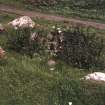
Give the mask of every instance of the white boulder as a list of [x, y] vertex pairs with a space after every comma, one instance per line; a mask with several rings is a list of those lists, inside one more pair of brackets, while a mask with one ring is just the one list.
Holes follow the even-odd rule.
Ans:
[[101, 81], [105, 81], [105, 73], [99, 72], [93, 72], [95, 73], [88, 74], [88, 75], [84, 77], [84, 79], [89, 80]]
[[35, 24], [35, 23], [30, 17], [26, 16], [22, 16], [22, 17], [16, 19], [9, 23], [8, 24], [8, 25], [12, 25], [15, 29], [20, 28], [26, 28], [31, 27], [29, 28], [34, 28]]

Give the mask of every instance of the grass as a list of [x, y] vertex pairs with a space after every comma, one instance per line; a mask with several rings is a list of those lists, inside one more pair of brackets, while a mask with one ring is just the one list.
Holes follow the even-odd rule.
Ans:
[[[37, 64], [35, 65], [36, 61], [35, 63], [34, 60], [29, 61], [29, 59], [25, 57], [23, 57], [19, 59], [20, 56], [16, 56], [18, 57], [17, 59], [13, 57], [9, 58], [9, 63], [4, 66], [6, 67], [0, 66], [1, 78], [0, 77], [1, 85], [2, 85], [0, 89], [2, 97], [0, 99], [1, 100], [0, 103], [3, 105], [10, 105], [14, 104], [19, 105], [17, 104], [24, 105], [28, 105], [32, 104], [32, 105], [36, 104], [45, 105], [47, 104], [46, 101], [48, 97], [49, 93], [50, 86], [53, 85], [54, 78], [49, 74], [47, 73], [43, 73], [43, 71], [38, 71], [42, 69]], [[33, 65], [32, 63], [33, 61]]]
[[[79, 81], [67, 79], [64, 79], [60, 81], [56, 86], [54, 90], [56, 91], [53, 92], [53, 96], [56, 96], [51, 98], [53, 98], [53, 104], [50, 105], [68, 105], [69, 102], [72, 102], [72, 104], [79, 105], [104, 105], [104, 100], [103, 102], [105, 95], [104, 97], [105, 89], [104, 91], [105, 87], [105, 84], [102, 85], [101, 83], [99, 84], [98, 82], [98, 84], [94, 82], [86, 81], [88, 82], [84, 81]], [[60, 101], [57, 101], [57, 97], [58, 99]]]
[[[0, 4], [5, 4], [5, 5], [12, 5], [12, 6], [14, 5], [14, 6], [17, 6], [17, 7], [22, 7], [23, 3], [21, 2], [21, 0], [0, 0]], [[22, 4], [21, 4], [22, 3]]]
[[[95, 104], [86, 104], [89, 105], [97, 105], [104, 102], [104, 93], [105, 93], [104, 89], [105, 85], [103, 83], [87, 82], [86, 81], [80, 84], [80, 82], [78, 82], [78, 80], [88, 73], [88, 72], [74, 68], [68, 67], [64, 64], [59, 64], [55, 71], [50, 71], [46, 64], [46, 62], [40, 61], [40, 58], [38, 57], [31, 59], [26, 56], [23, 56], [14, 52], [6, 51], [9, 52], [5, 60], [0, 62], [0, 96], [1, 94], [0, 100], [0, 104], [3, 105], [49, 105], [56, 105], [52, 102], [53, 100], [51, 99], [55, 98], [55, 96], [57, 93], [54, 94], [55, 91], [60, 92], [59, 82], [63, 83], [60, 86], [64, 89], [65, 93], [64, 97], [65, 97], [64, 101], [66, 102], [71, 101], [77, 105], [84, 105], [83, 102], [79, 102], [84, 100], [84, 101], [89, 103], [93, 103], [92, 100], [93, 98]], [[68, 82], [63, 78], [66, 78], [66, 76], [69, 80]], [[68, 93], [70, 97], [65, 96], [67, 92]], [[69, 84], [71, 88], [70, 87], [68, 91], [67, 88]], [[71, 87], [74, 91], [74, 93], [72, 93]], [[82, 99], [81, 100], [77, 98], [79, 97]], [[57, 98], [62, 98], [58, 96]], [[75, 96], [73, 95], [75, 92]], [[56, 99], [54, 102], [57, 101]], [[72, 98], [72, 99], [70, 98], [71, 96]], [[84, 89], [86, 90], [81, 90]], [[89, 99], [87, 98], [90, 97]], [[62, 105], [64, 104], [59, 104]], [[100, 104], [103, 105], [105, 104]], [[77, 93], [78, 91], [78, 95]], [[98, 97], [97, 95], [98, 93]], [[66, 99], [67, 97], [67, 101]], [[97, 100], [97, 104], [96, 102]]]
[[[78, 19], [86, 20], [90, 20], [98, 22], [100, 22], [104, 23], [105, 21], [104, 17], [105, 19], [105, 15], [103, 15], [103, 13], [100, 9], [99, 11], [92, 9], [94, 10], [84, 9], [77, 9], [79, 8], [74, 9], [69, 7], [64, 6], [66, 7], [62, 6], [58, 5], [59, 6], [48, 7], [46, 6], [42, 7], [44, 6], [39, 7], [39, 9], [38, 10], [42, 12], [48, 13], [48, 12], [52, 14], [56, 14], [57, 16], [57, 14], [65, 17], [70, 17]], [[34, 10], [34, 7], [33, 8]]]
[[80, 19], [87, 20], [87, 19], [95, 21], [104, 23], [105, 22], [105, 18], [104, 9], [103, 10], [95, 8], [91, 8], [91, 9], [89, 8], [85, 9], [87, 8], [76, 7], [72, 7], [71, 5], [71, 1], [66, 0], [56, 5], [52, 6], [38, 6], [38, 7], [28, 4], [22, 3], [24, 2], [20, 0], [16, 1], [18, 0], [0, 0], [0, 3], [3, 4], [10, 5], [20, 8], [25, 9], [42, 12], [52, 14], [60, 15], [62, 16], [75, 18]]
[[7, 51], [8, 52], [7, 56], [5, 60], [0, 62], [0, 95], [3, 97], [0, 97], [0, 104], [3, 105], [27, 105], [48, 105], [50, 95], [52, 91], [52, 87], [55, 86], [56, 82], [60, 80], [63, 76], [68, 76], [73, 79], [74, 77], [74, 79], [82, 77], [82, 76], [86, 74], [82, 71], [75, 69], [72, 70], [72, 69], [65, 67], [65, 65], [59, 65], [56, 69], [55, 71], [50, 71], [48, 67], [47, 66], [46, 62], [40, 61], [40, 58], [38, 57], [31, 59], [25, 56], [22, 56], [13, 52]]
[[[73, 79], [78, 79], [86, 74], [85, 72], [80, 70], [71, 68], [67, 66], [65, 66], [65, 64], [61, 62], [56, 66], [56, 70], [54, 71], [50, 71], [48, 65], [47, 67], [47, 62], [45, 57], [36, 56], [32, 59], [28, 57], [6, 49], [5, 46], [6, 46], [5, 41], [6, 43], [6, 35], [5, 33], [0, 35], [0, 44], [6, 51], [6, 58], [2, 60], [0, 60], [0, 85], [0, 95], [3, 97], [0, 97], [0, 104], [3, 105], [43, 105], [48, 105], [49, 103], [49, 98], [52, 91], [52, 87], [64, 76], [68, 76], [68, 75]], [[4, 18], [2, 20], [4, 24], [8, 21], [9, 21], [12, 19], [11, 15], [7, 16], [2, 15]], [[44, 24], [46, 23], [44, 22], [40, 21], [37, 23], [41, 23]], [[47, 22], [46, 22], [47, 25], [49, 23]], [[71, 70], [73, 69], [74, 71]], [[6, 19], [6, 22], [5, 21]]]
[[17, 17], [18, 16], [14, 14], [14, 15], [8, 13], [2, 12], [0, 12], [0, 23], [5, 24], [10, 21], [11, 21]]
[[[0, 60], [0, 105], [68, 105], [68, 102], [73, 102], [73, 104], [78, 105], [104, 105], [105, 91], [105, 84], [103, 83], [91, 81], [80, 81], [80, 78], [93, 71], [93, 70], [88, 71], [86, 70], [74, 68], [69, 66], [63, 62], [59, 61], [57, 65], [56, 66], [54, 71], [50, 71], [48, 66], [47, 63], [46, 56], [41, 56], [37, 55], [32, 59], [29, 57], [6, 49], [6, 43], [7, 37], [5, 32], [4, 34], [0, 34], [0, 44], [6, 51], [6, 56], [4, 59]], [[7, 14], [9, 15], [2, 13], [4, 14], [0, 15], [1, 21], [4, 24], [8, 23], [11, 20], [16, 17], [10, 14]], [[42, 20], [36, 20], [37, 23], [49, 28], [57, 24], [52, 22]], [[60, 92], [64, 96], [58, 96]], [[93, 28], [92, 32], [96, 31]]]

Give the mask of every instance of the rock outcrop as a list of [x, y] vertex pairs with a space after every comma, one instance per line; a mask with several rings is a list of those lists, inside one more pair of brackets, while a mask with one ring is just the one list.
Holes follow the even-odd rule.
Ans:
[[105, 73], [99, 72], [96, 72], [89, 74], [83, 78], [86, 80], [90, 80], [101, 81], [105, 81]]
[[34, 28], [35, 24], [35, 23], [30, 17], [26, 16], [22, 16], [22, 17], [16, 19], [9, 23], [7, 24], [12, 26], [16, 29], [21, 28], [29, 28], [27, 27], [32, 28]]

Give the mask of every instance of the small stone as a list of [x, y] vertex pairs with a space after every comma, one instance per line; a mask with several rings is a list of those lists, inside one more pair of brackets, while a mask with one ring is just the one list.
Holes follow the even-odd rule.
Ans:
[[56, 69], [54, 68], [50, 68], [51, 71], [54, 71]]
[[69, 102], [69, 105], [72, 105], [72, 102]]
[[55, 66], [56, 64], [56, 62], [55, 61], [51, 59], [51, 60], [48, 61], [48, 66]]
[[62, 33], [62, 31], [60, 30], [58, 30], [58, 33]]
[[51, 27], [54, 29], [57, 27], [53, 26]]
[[57, 28], [57, 30], [61, 30], [61, 28]]

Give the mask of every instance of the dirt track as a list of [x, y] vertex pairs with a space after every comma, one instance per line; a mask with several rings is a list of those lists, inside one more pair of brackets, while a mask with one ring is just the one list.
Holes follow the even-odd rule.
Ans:
[[8, 6], [0, 5], [0, 11], [2, 11], [15, 14], [22, 15], [31, 16], [29, 17], [35, 18], [48, 20], [60, 22], [63, 21], [61, 22], [68, 23], [79, 24], [83, 25], [87, 27], [89, 26], [99, 29], [105, 29], [105, 24], [93, 22], [91, 21], [85, 21], [76, 19], [68, 18], [63, 17], [54, 15], [41, 13], [33, 11], [23, 10]]

